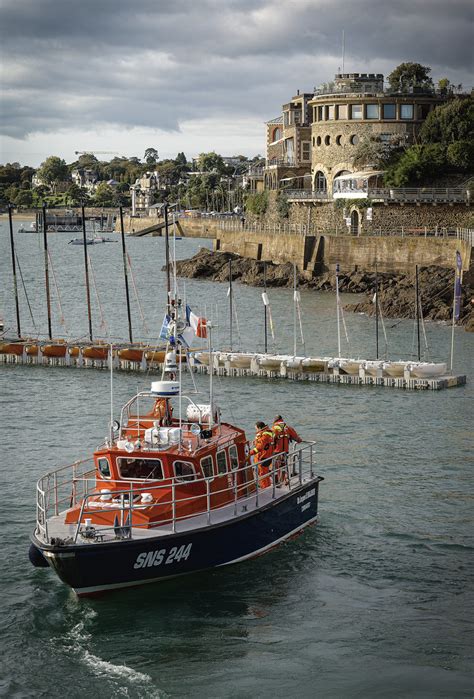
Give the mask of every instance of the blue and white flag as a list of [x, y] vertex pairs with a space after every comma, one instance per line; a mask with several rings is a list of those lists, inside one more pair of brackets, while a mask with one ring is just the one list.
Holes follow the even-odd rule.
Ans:
[[167, 313], [164, 317], [159, 336], [160, 339], [164, 340], [168, 340], [170, 335], [170, 330], [169, 326], [170, 322], [170, 317]]

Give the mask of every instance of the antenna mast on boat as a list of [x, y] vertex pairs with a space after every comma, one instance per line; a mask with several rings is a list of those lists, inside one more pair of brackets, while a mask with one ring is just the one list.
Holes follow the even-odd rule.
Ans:
[[89, 334], [89, 338], [92, 343], [92, 339], [93, 341], [92, 328], [91, 303], [90, 293], [89, 276], [87, 256], [87, 246], [86, 231], [85, 214], [85, 210], [84, 205], [81, 206], [82, 220], [83, 243], [84, 253], [84, 258], [85, 276], [86, 288], [87, 308], [88, 314]]
[[51, 315], [51, 309], [50, 290], [49, 279], [48, 256], [47, 229], [46, 204], [43, 204], [43, 230], [44, 252], [45, 285], [46, 293], [47, 308], [48, 322], [48, 336], [51, 341], [52, 338]]
[[18, 289], [16, 271], [15, 252], [13, 231], [12, 212], [12, 207], [9, 203], [8, 208], [9, 223], [10, 233], [10, 240], [12, 260], [12, 269], [14, 290], [15, 302], [18, 338], [21, 338], [20, 316], [19, 307]]
[[113, 437], [113, 424], [114, 420], [113, 415], [113, 346], [114, 345], [110, 344], [109, 356], [110, 368], [110, 442], [112, 446], [114, 440]]
[[341, 347], [340, 324], [340, 309], [339, 286], [339, 262], [336, 265], [336, 298], [337, 320], [337, 328], [338, 350], [338, 357], [341, 358]]
[[120, 220], [122, 245], [123, 261], [124, 273], [126, 296], [127, 309], [129, 332], [129, 337], [130, 343], [133, 343], [132, 324], [131, 320], [130, 301], [128, 278], [127, 261], [126, 256], [125, 237], [123, 219], [123, 209], [121, 205], [119, 208]]

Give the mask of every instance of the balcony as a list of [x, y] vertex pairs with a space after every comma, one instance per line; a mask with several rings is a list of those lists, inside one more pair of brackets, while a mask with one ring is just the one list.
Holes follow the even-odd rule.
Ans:
[[[298, 167], [299, 165], [295, 158], [287, 157], [282, 158], [277, 158], [271, 159], [266, 161], [266, 168], [273, 167]], [[308, 165], [309, 167], [309, 162]]]
[[323, 202], [332, 201], [332, 195], [327, 191], [305, 190], [283, 190], [289, 202], [290, 201], [307, 201], [305, 202], [318, 201]]
[[[471, 202], [471, 193], [469, 189], [465, 188], [391, 188], [368, 188], [367, 193], [367, 198], [377, 201], [382, 201], [385, 203], [444, 203], [464, 203], [469, 206]], [[351, 198], [349, 194], [345, 194], [346, 198]]]

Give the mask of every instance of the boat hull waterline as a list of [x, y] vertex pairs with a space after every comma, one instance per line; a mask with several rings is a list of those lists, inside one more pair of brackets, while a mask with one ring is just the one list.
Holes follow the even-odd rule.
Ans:
[[318, 521], [318, 487], [322, 477], [315, 477], [265, 506], [223, 522], [197, 529], [156, 536], [89, 545], [85, 544], [64, 547], [44, 544], [33, 534], [32, 546], [39, 550], [63, 582], [72, 587], [78, 596], [89, 596], [110, 590], [156, 582], [238, 562], [258, 556], [273, 548], [287, 539], [299, 533], [306, 527]]

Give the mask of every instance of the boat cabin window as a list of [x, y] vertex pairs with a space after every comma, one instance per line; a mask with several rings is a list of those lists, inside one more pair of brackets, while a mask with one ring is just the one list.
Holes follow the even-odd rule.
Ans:
[[233, 445], [229, 447], [229, 453], [231, 470], [235, 470], [238, 468], [239, 464], [237, 446]]
[[222, 451], [216, 453], [217, 464], [217, 468], [218, 474], [223, 474], [227, 473], [227, 460], [226, 453], [223, 449]]
[[212, 456], [205, 456], [200, 462], [204, 478], [214, 478], [213, 461]]
[[101, 458], [99, 459], [98, 460], [98, 468], [100, 473], [103, 478], [110, 478], [111, 475], [110, 470], [110, 466], [107, 458]]
[[174, 461], [174, 473], [177, 480], [184, 481], [188, 481], [195, 480], [196, 476], [194, 466], [191, 462], [178, 461]]
[[161, 460], [157, 459], [135, 458], [126, 458], [122, 457], [117, 459], [119, 468], [120, 477], [126, 479], [138, 479], [163, 480], [163, 470]]

